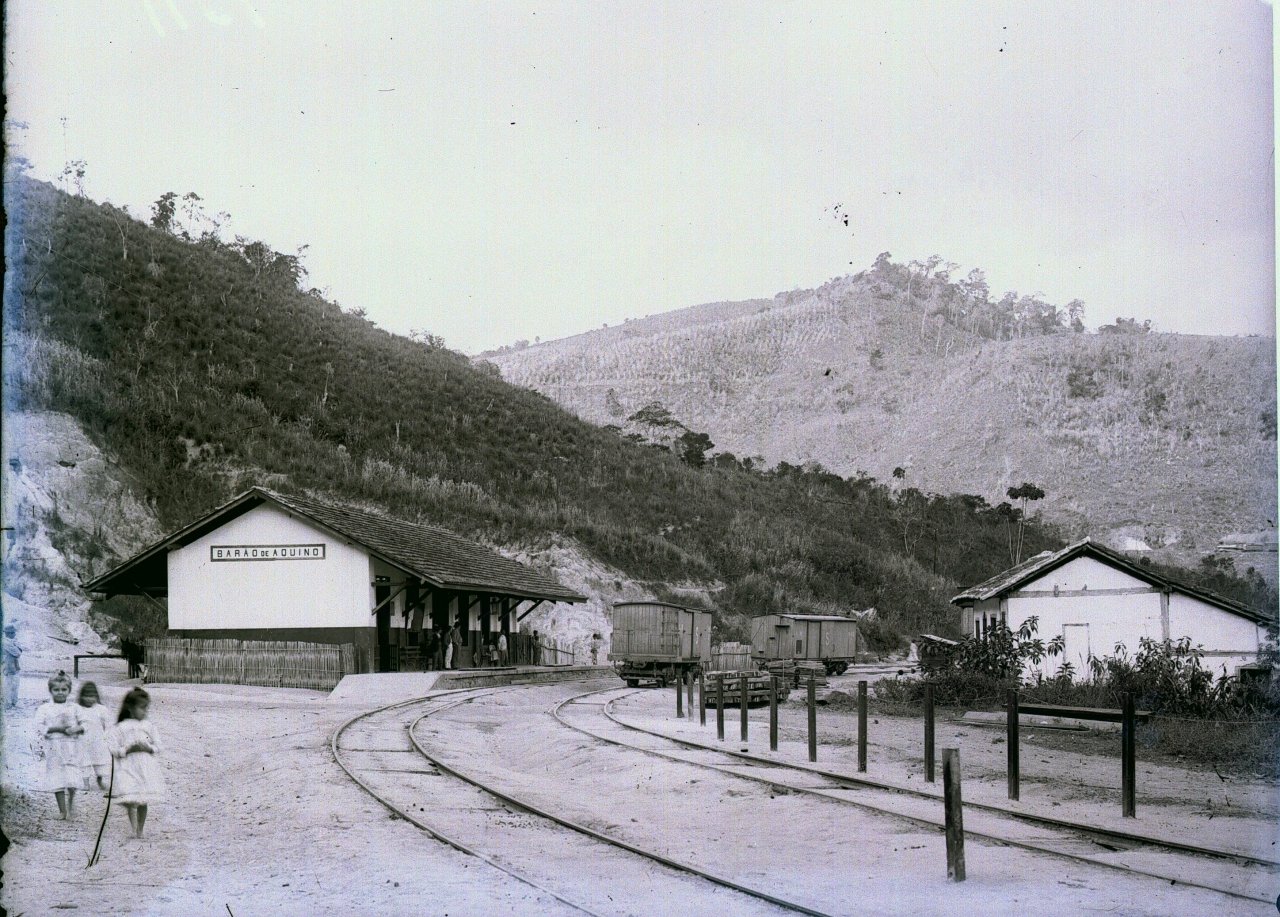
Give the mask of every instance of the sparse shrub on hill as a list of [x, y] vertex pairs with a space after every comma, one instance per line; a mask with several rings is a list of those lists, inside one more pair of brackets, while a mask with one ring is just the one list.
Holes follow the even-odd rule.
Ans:
[[[127, 470], [168, 528], [175, 528], [252, 484], [312, 490], [499, 543], [542, 543], [561, 537], [574, 538], [602, 562], [653, 583], [695, 581], [713, 587], [722, 630], [742, 632], [744, 617], [776, 609], [795, 611], [877, 608], [886, 626], [901, 630], [953, 631], [950, 595], [1007, 567], [1007, 521], [981, 498], [917, 493], [905, 500], [869, 476], [842, 477], [815, 466], [764, 469], [758, 460], [710, 461], [698, 468], [666, 449], [650, 449], [578, 419], [541, 394], [508, 384], [423, 332], [413, 339], [391, 335], [312, 290], [303, 291], [295, 259], [241, 242], [187, 241], [41, 183], [19, 180], [6, 185], [6, 256], [11, 271], [5, 297], [6, 405], [70, 412]], [[1062, 546], [1056, 531], [1032, 519], [1024, 536], [1028, 553]], [[786, 334], [826, 335], [821, 317], [799, 318]]]

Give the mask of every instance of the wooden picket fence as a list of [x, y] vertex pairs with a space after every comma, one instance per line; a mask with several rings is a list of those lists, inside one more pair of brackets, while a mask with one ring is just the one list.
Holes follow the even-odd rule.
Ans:
[[705, 670], [710, 672], [731, 671], [754, 671], [756, 667], [751, 656], [751, 645], [734, 642], [727, 642], [712, 646], [710, 659]]
[[146, 641], [146, 682], [215, 683], [332, 690], [345, 675], [356, 672], [356, 651], [353, 644], [323, 644], [288, 641], [246, 641], [227, 639], [153, 638]]

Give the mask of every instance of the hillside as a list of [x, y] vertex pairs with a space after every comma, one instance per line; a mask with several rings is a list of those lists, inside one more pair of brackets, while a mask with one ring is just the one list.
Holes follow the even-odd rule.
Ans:
[[[721, 461], [701, 466], [579, 419], [541, 394], [512, 385], [430, 338], [398, 338], [308, 289], [298, 260], [252, 240], [186, 239], [120, 211], [17, 176], [6, 184], [5, 413], [64, 414], [83, 431], [146, 510], [147, 522], [110, 539], [86, 525], [60, 535], [66, 562], [82, 580], [143, 545], [143, 529], [172, 530], [255, 483], [442, 525], [553, 571], [593, 597], [587, 608], [549, 608], [537, 626], [572, 639], [598, 628], [610, 600], [648, 596], [689, 601], [714, 610], [720, 635], [743, 636], [747, 616], [777, 610], [836, 612], [878, 609], [866, 628], [873, 639], [890, 644], [894, 632], [951, 629], [950, 595], [1008, 566], [1017, 515], [964, 496], [933, 496], [860, 478], [786, 466], [764, 473]], [[1203, 582], [1262, 604], [1275, 601], [1261, 584], [1230, 579], [1218, 571]], [[1026, 525], [1024, 554], [1062, 545], [1059, 533], [1032, 520]], [[125, 628], [156, 625], [154, 608], [99, 608]], [[9, 562], [4, 573], [9, 597], [32, 572], [21, 562]]]
[[[995, 504], [1022, 481], [1036, 482], [1046, 493], [1041, 510], [1068, 538], [1092, 533], [1123, 549], [1148, 546], [1156, 558], [1194, 565], [1224, 537], [1242, 531], [1274, 530], [1276, 498], [1275, 340], [1145, 333], [1073, 333], [1067, 325], [1050, 325], [1055, 333], [1034, 333], [1036, 312], [1006, 296], [1012, 318], [1001, 325], [997, 303], [986, 300], [986, 311], [957, 307], [959, 285], [919, 281], [909, 297], [901, 266], [886, 262], [862, 274], [766, 300], [688, 308], [569, 338], [482, 355], [511, 382], [543, 392], [588, 420], [622, 425], [637, 408], [657, 400], [690, 429], [707, 432], [719, 450], [799, 464], [816, 462], [844, 476], [861, 471], [885, 481], [900, 467], [904, 483], [930, 491], [980, 494]], [[1053, 307], [1022, 296], [1051, 315]]]

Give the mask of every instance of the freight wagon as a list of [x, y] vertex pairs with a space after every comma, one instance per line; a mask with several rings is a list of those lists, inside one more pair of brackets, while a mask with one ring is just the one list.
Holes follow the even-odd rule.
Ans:
[[687, 675], [696, 676], [710, 657], [712, 617], [710, 613], [661, 602], [632, 602], [614, 604], [612, 612], [613, 627], [609, 657], [619, 675], [631, 687], [637, 686], [642, 680], [656, 682], [660, 687], [682, 679]]
[[756, 616], [752, 620], [752, 656], [760, 663], [785, 660], [822, 662], [829, 674], [840, 674], [846, 670], [857, 654], [860, 638], [856, 621], [841, 616], [789, 614]]

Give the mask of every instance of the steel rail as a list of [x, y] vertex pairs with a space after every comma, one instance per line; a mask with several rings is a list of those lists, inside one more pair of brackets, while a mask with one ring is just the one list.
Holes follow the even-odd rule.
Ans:
[[[1077, 831], [1100, 836], [1110, 840], [1162, 847], [1184, 853], [1251, 864], [1272, 869], [1280, 868], [1280, 860], [1267, 858], [1241, 852], [1199, 846], [1178, 841], [1111, 828], [1106, 828], [1038, 814], [1023, 812], [988, 803], [966, 802], [965, 808], [1006, 816], [1033, 824]], [[696, 748], [715, 751], [754, 762], [785, 766], [853, 785], [861, 785], [917, 797], [941, 801], [941, 794], [933, 794], [919, 789], [886, 783], [869, 778], [827, 770], [823, 768], [799, 763], [783, 762], [761, 756], [668, 736], [638, 727], [618, 718], [609, 708], [619, 697], [605, 705], [604, 714], [612, 721], [625, 728]]]
[[340, 740], [343, 733], [351, 726], [361, 720], [399, 708], [431, 703], [439, 698], [470, 692], [473, 696], [442, 705], [441, 709], [448, 709], [502, 689], [493, 689], [477, 693], [477, 688], [446, 691], [392, 704], [356, 715], [336, 728], [331, 738], [330, 746], [335, 762], [361, 788], [395, 815], [409, 822], [436, 840], [458, 851], [475, 858], [577, 911], [597, 917], [606, 916], [580, 903], [570, 899], [480, 851], [446, 834], [439, 829], [379, 794], [344, 761], [340, 753]]
[[816, 917], [831, 917], [827, 913], [798, 903], [787, 900], [693, 865], [644, 848], [576, 822], [503, 792], [479, 779], [446, 764], [424, 748], [415, 733], [418, 724], [429, 717], [460, 705], [463, 700], [425, 713], [409, 726], [409, 736], [412, 743], [424, 757], [437, 768], [490, 794], [506, 803], [607, 844], [625, 850], [663, 865], [788, 910]]
[[[786, 786], [789, 790], [891, 816], [935, 830], [942, 830], [937, 822], [860, 801], [828, 795], [820, 790], [784, 784], [775, 779], [728, 770], [723, 766], [694, 761], [651, 749], [643, 748], [603, 736], [563, 720], [560, 711], [566, 706], [587, 697], [619, 690], [615, 688], [588, 692], [558, 702], [551, 709], [552, 716], [566, 727], [600, 741], [760, 783]], [[609, 708], [620, 697], [603, 705], [601, 711], [604, 716], [623, 728], [679, 745], [780, 768], [822, 776], [840, 783], [869, 787], [940, 802], [941, 798], [929, 793], [829, 771], [819, 768], [786, 762], [678, 738], [641, 728], [618, 719]], [[981, 803], [965, 803], [966, 808], [972, 808], [1005, 817], [1083, 834], [1166, 848], [1181, 853], [1200, 854], [1234, 860], [1246, 859], [1270, 868], [1275, 865], [1266, 860], [1128, 833], [1023, 813]], [[1041, 846], [1029, 842], [967, 829], [965, 834], [995, 843], [1071, 860], [1094, 866], [1179, 884], [1250, 901], [1273, 903], [1272, 899], [1165, 875], [1147, 870]]]

